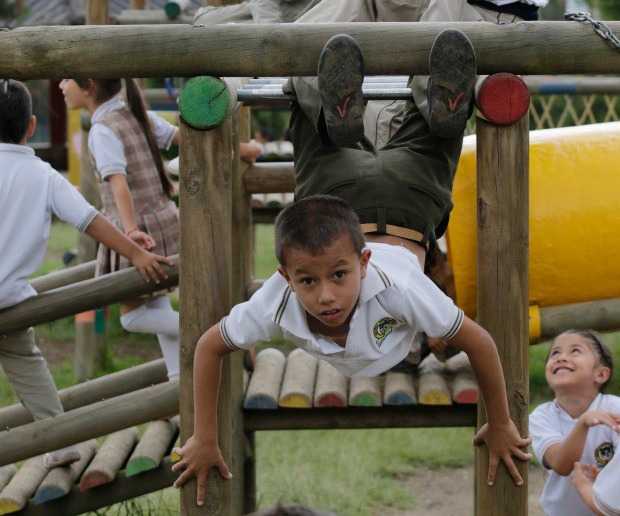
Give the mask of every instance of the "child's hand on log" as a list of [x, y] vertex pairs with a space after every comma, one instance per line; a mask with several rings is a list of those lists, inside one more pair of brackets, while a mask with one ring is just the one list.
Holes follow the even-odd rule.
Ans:
[[158, 283], [168, 277], [165, 271], [160, 264], [162, 263], [167, 265], [173, 267], [174, 263], [168, 258], [154, 254], [139, 248], [135, 248], [139, 250], [134, 256], [132, 256], [131, 261], [134, 266], [142, 276], [146, 282], [154, 281]]
[[173, 449], [182, 458], [172, 466], [172, 471], [183, 471], [174, 484], [178, 489], [194, 476], [197, 478], [197, 506], [204, 506], [207, 481], [209, 470], [213, 467], [217, 468], [221, 477], [227, 480], [231, 479], [232, 475], [222, 456], [221, 452], [217, 444], [203, 442], [194, 436], [188, 439], [183, 447]]
[[531, 458], [531, 454], [524, 451], [531, 443], [531, 438], [522, 438], [519, 433], [513, 421], [509, 420], [508, 424], [502, 424], [490, 425], [487, 423], [482, 426], [476, 434], [474, 438], [474, 445], [479, 446], [486, 443], [489, 453], [489, 465], [487, 481], [491, 487], [495, 482], [498, 467], [500, 460], [503, 461], [509, 473], [512, 477], [515, 485], [519, 486], [523, 485], [523, 480], [520, 473], [513, 460], [513, 456], [522, 461], [529, 461]]

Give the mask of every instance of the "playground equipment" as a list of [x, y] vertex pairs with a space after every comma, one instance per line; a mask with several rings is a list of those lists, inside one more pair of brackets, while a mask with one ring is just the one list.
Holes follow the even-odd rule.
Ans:
[[[148, 27], [46, 28], [45, 35], [40, 29], [22, 29], [0, 36], [0, 75], [22, 78], [69, 76], [74, 77], [195, 75], [201, 73], [237, 76], [311, 74], [321, 47], [329, 36], [344, 31], [360, 40], [370, 74], [425, 73], [427, 49], [437, 32], [450, 25], [468, 32], [480, 54], [480, 72], [511, 71], [521, 73], [618, 73], [620, 58], [588, 28], [568, 23], [527, 23], [501, 27], [473, 24], [334, 24], [315, 26], [254, 26], [199, 29], [180, 26]], [[182, 345], [180, 394], [181, 438], [186, 439], [193, 429], [192, 371], [193, 349], [198, 336], [225, 313], [233, 302], [243, 299], [251, 280], [251, 206], [235, 142], [248, 131], [247, 113], [234, 110], [211, 131], [200, 132], [182, 123], [181, 176], [182, 260], [181, 293]], [[526, 117], [512, 126], [499, 128], [478, 120], [478, 177], [477, 204], [482, 211], [478, 218], [478, 319], [495, 337], [505, 368], [511, 413], [522, 432], [526, 429], [528, 392], [527, 353], [528, 125]], [[243, 378], [240, 353], [227, 357], [223, 369], [219, 435], [224, 456], [233, 469], [236, 482], [224, 482], [215, 476], [210, 479], [207, 508], [196, 509], [193, 482], [182, 492], [184, 514], [236, 514], [252, 509], [255, 502], [253, 432], [266, 429], [473, 425], [472, 406], [362, 406], [342, 408], [294, 408], [243, 411]], [[0, 463], [6, 463], [153, 419], [174, 415], [176, 408], [177, 385], [163, 383], [70, 411], [51, 422], [37, 421], [7, 432], [0, 440]], [[492, 490], [485, 484], [486, 454], [477, 455], [476, 513], [526, 514], [527, 490], [515, 488], [504, 471]], [[0, 314], [0, 332], [30, 324], [36, 316], [19, 306]], [[126, 478], [111, 485], [156, 487], [170, 477], [166, 460], [147, 486]], [[376, 388], [355, 385], [363, 400], [377, 399]], [[98, 302], [83, 293], [80, 309]], [[66, 306], [57, 307], [42, 319], [70, 311]], [[419, 371], [437, 379], [435, 365]], [[68, 285], [41, 295], [52, 299]], [[90, 42], [88, 55], [76, 51]], [[120, 300], [110, 294], [102, 304]], [[411, 397], [411, 384], [401, 389]], [[67, 503], [58, 512], [67, 515]], [[194, 57], [205, 56], [204, 64]], [[43, 43], [48, 52], [39, 52]], [[544, 44], [546, 53], [538, 55]], [[296, 59], [302, 53], [307, 59]]]

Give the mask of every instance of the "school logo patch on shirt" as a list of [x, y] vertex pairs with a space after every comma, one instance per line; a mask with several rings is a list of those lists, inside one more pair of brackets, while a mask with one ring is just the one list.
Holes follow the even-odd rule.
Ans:
[[383, 318], [375, 323], [373, 330], [373, 334], [379, 346], [385, 338], [391, 333], [393, 329], [398, 323], [395, 319], [391, 318]]
[[601, 468], [608, 464], [612, 459], [614, 455], [614, 448], [613, 443], [609, 442], [605, 442], [597, 447], [594, 453], [594, 457], [597, 464], [599, 468]]

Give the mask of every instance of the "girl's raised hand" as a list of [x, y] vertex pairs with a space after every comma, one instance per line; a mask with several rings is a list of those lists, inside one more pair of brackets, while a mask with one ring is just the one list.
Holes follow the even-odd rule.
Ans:
[[155, 246], [155, 241], [151, 236], [144, 232], [138, 229], [135, 229], [127, 234], [127, 236], [138, 245], [144, 249], [149, 250], [153, 249]]
[[620, 414], [604, 411], [591, 410], [586, 412], [579, 417], [579, 422], [587, 428], [599, 425], [606, 425], [616, 432], [620, 433]]

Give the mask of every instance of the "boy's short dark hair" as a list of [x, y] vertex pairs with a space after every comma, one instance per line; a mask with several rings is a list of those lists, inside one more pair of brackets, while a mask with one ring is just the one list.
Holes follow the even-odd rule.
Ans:
[[[601, 392], [604, 392], [613, 375], [613, 356], [610, 350], [601, 337], [595, 330], [582, 330], [570, 329], [563, 332], [561, 335], [566, 334], [578, 335], [586, 340], [592, 350], [598, 357], [601, 365], [610, 369], [610, 374], [608, 379], [601, 387]], [[545, 364], [547, 363], [550, 355], [550, 351], [546, 356]]]
[[285, 266], [285, 253], [287, 249], [295, 248], [303, 250], [315, 255], [320, 253], [344, 233], [350, 236], [355, 252], [360, 256], [365, 244], [358, 217], [349, 204], [345, 201], [337, 197], [326, 195], [313, 195], [295, 202], [286, 207], [278, 216], [275, 223], [275, 250], [277, 259], [281, 265]]
[[25, 85], [21, 82], [9, 79], [0, 79], [0, 142], [14, 144], [19, 144], [25, 136], [32, 113], [32, 99], [30, 93]]

